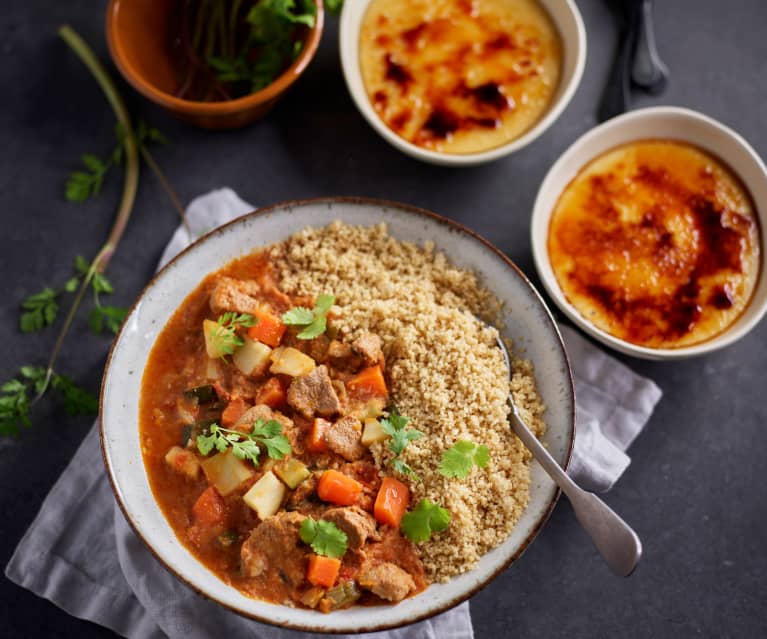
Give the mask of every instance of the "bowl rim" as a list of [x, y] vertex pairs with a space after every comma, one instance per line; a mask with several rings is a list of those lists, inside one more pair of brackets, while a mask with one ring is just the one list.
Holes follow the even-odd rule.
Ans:
[[126, 4], [126, 0], [109, 0], [105, 17], [105, 27], [108, 50], [113, 61], [122, 75], [132, 87], [148, 99], [166, 108], [180, 112], [197, 115], [218, 116], [233, 114], [269, 101], [277, 97], [293, 84], [305, 70], [315, 55], [320, 42], [324, 26], [324, 9], [323, 0], [314, 0], [317, 10], [314, 26], [310, 30], [302, 51], [289, 67], [269, 85], [258, 91], [239, 98], [213, 102], [207, 102], [183, 99], [161, 90], [146, 80], [124, 56], [122, 46], [116, 32], [116, 15], [121, 10], [120, 5]]
[[[505, 263], [525, 284], [551, 324], [557, 345], [564, 363], [564, 380], [572, 400], [567, 434], [569, 441], [566, 448], [563, 469], [568, 470], [572, 457], [576, 427], [575, 384], [570, 360], [557, 324], [545, 301], [529, 279], [509, 257], [487, 239], [460, 223], [431, 211], [413, 205], [382, 199], [354, 196], [332, 196], [281, 201], [258, 209], [229, 221], [197, 239], [156, 272], [142, 289], [128, 310], [126, 318], [131, 316], [148, 291], [169, 268], [199, 244], [225, 231], [245, 218], [255, 218], [268, 215], [287, 208], [316, 204], [337, 204], [348, 203], [393, 208], [413, 215], [427, 218], [481, 243]], [[112, 491], [124, 517], [135, 534], [159, 563], [177, 579], [198, 594], [241, 616], [277, 627], [318, 633], [318, 628], [300, 623], [278, 623], [270, 619], [239, 608], [221, 600], [185, 578], [154, 549], [131, 518], [127, 507], [123, 500], [110, 464], [103, 421], [105, 389], [114, 352], [128, 324], [124, 322], [110, 347], [105, 364], [99, 396], [99, 437], [102, 458]], [[394, 629], [422, 621], [442, 613], [467, 600], [492, 582], [524, 553], [536, 538], [549, 519], [562, 493], [556, 485], [552, 497], [536, 524], [511, 557], [497, 566], [487, 578], [473, 587], [449, 599], [435, 609], [402, 622], [383, 623], [368, 627], [361, 627], [353, 631], [323, 627], [321, 632], [328, 634], [355, 634]], [[142, 458], [141, 467], [146, 471]]]
[[[534, 202], [530, 229], [530, 236], [535, 267], [546, 291], [562, 312], [576, 325], [594, 338], [617, 351], [643, 359], [658, 360], [678, 360], [710, 353], [730, 345], [743, 337], [757, 325], [767, 312], [767, 296], [761, 300], [755, 299], [761, 280], [767, 276], [764, 251], [767, 247], [767, 210], [760, 208], [753, 195], [751, 186], [744, 179], [741, 171], [736, 170], [723, 156], [700, 142], [700, 137], [682, 132], [664, 138], [684, 142], [702, 149], [711, 154], [731, 170], [743, 183], [753, 202], [757, 221], [760, 227], [761, 254], [758, 278], [749, 303], [734, 322], [712, 337], [701, 342], [677, 348], [654, 348], [638, 345], [616, 337], [592, 324], [567, 300], [553, 272], [547, 249], [548, 231], [553, 208], [544, 207], [545, 193], [554, 189], [549, 185], [562, 173], [570, 172], [576, 166], [572, 178], [590, 162], [610, 150], [631, 142], [657, 138], [643, 133], [642, 126], [636, 126], [622, 141], [611, 144], [589, 157], [580, 158], [582, 148], [616, 130], [623, 130], [650, 120], [672, 117], [682, 118], [701, 125], [728, 138], [757, 170], [760, 178], [767, 184], [767, 168], [758, 154], [743, 136], [714, 118], [689, 108], [667, 105], [659, 105], [630, 111], [615, 117], [587, 131], [573, 142], [559, 157], [547, 172], [540, 186]], [[742, 315], [753, 304], [757, 309], [746, 322], [738, 322]], [[564, 191], [560, 189], [557, 198]]]
[[[573, 52], [575, 63], [572, 74], [563, 85], [562, 93], [549, 106], [542, 117], [520, 136], [504, 144], [483, 151], [461, 154], [453, 154], [425, 149], [405, 140], [390, 129], [373, 109], [364, 87], [359, 61], [359, 31], [362, 25], [353, 23], [350, 12], [342, 11], [339, 28], [339, 47], [343, 74], [347, 88], [358, 110], [373, 129], [390, 144], [407, 155], [429, 163], [447, 166], [472, 166], [492, 161], [510, 154], [530, 144], [552, 126], [569, 104], [581, 82], [587, 57], [587, 42], [585, 26], [575, 0], [547, 0], [551, 2], [559, 2], [567, 11], [574, 24], [576, 36], [573, 42]], [[548, 8], [542, 2], [544, 8], [562, 37], [559, 24], [555, 22]], [[363, 0], [366, 9], [371, 0]], [[566, 79], [560, 77], [560, 84]]]

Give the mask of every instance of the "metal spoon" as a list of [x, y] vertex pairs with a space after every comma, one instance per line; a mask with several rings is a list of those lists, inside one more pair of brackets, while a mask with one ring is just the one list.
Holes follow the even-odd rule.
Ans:
[[637, 16], [638, 24], [637, 39], [631, 74], [632, 82], [652, 95], [657, 95], [663, 92], [668, 82], [669, 72], [668, 68], [661, 59], [657, 49], [653, 26], [652, 9], [653, 4], [652, 0], [642, 0], [640, 9]]
[[[531, 452], [533, 456], [567, 496], [579, 522], [613, 572], [619, 576], [629, 576], [635, 568], [642, 554], [642, 543], [632, 528], [597, 496], [580, 488], [567, 475], [552, 456], [529, 429], [520, 416], [511, 393], [508, 398], [512, 408], [511, 426], [514, 432]], [[499, 337], [497, 343], [503, 354], [507, 369], [511, 375], [510, 359], [506, 346]]]

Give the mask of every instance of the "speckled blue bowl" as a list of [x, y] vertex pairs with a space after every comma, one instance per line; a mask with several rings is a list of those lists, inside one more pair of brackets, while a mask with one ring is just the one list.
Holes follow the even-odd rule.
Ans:
[[545, 445], [562, 466], [568, 464], [574, 433], [574, 391], [569, 364], [559, 332], [545, 304], [523, 273], [497, 248], [468, 229], [435, 214], [406, 205], [358, 198], [331, 198], [279, 203], [238, 219], [206, 235], [168, 264], [147, 286], [132, 309], [110, 353], [101, 391], [101, 435], [104, 458], [117, 500], [136, 533], [168, 570], [199, 592], [234, 611], [260, 621], [285, 627], [326, 633], [374, 631], [400, 626], [435, 615], [470, 597], [511, 564], [528, 547], [547, 520], [560, 493], [536, 461], [533, 465], [529, 505], [507, 540], [482, 558], [476, 568], [445, 583], [431, 585], [425, 591], [394, 606], [358, 607], [326, 614], [250, 599], [209, 572], [178, 541], [153, 497], [142, 460], [138, 424], [141, 377], [152, 346], [171, 314], [206, 275], [235, 258], [281, 240], [308, 226], [323, 226], [337, 219], [365, 227], [386, 221], [392, 236], [421, 244], [431, 240], [455, 265], [475, 271], [486, 287], [505, 303], [505, 334], [514, 341], [515, 351], [534, 362], [539, 390], [547, 406]]

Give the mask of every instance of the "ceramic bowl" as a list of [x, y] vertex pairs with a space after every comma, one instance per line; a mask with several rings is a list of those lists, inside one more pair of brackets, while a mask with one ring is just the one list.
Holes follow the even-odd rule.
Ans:
[[316, 0], [317, 10], [315, 25], [310, 32], [299, 56], [288, 69], [271, 84], [258, 92], [236, 99], [217, 102], [206, 102], [181, 99], [174, 95], [177, 85], [177, 74], [172, 63], [168, 34], [174, 21], [179, 19], [174, 10], [176, 3], [171, 0], [110, 0], [106, 15], [106, 37], [111, 57], [123, 77], [140, 93], [182, 120], [205, 129], [232, 129], [247, 125], [267, 114], [278, 100], [306, 69], [318, 47], [323, 27], [324, 11], [322, 0]]
[[347, 86], [357, 107], [368, 122], [385, 140], [401, 151], [417, 159], [434, 164], [452, 166], [471, 166], [498, 159], [525, 147], [546, 131], [566, 108], [580, 83], [586, 60], [586, 33], [580, 13], [573, 0], [538, 0], [548, 12], [560, 34], [563, 46], [562, 68], [560, 81], [549, 108], [538, 122], [524, 134], [508, 143], [485, 151], [466, 154], [450, 154], [425, 149], [409, 142], [392, 131], [376, 113], [365, 89], [359, 62], [359, 45], [361, 25], [368, 6], [372, 0], [357, 0], [345, 3], [340, 24], [340, 51], [343, 70]]
[[153, 553], [177, 577], [207, 597], [239, 613], [269, 624], [327, 633], [371, 631], [400, 626], [432, 616], [463, 601], [483, 587], [521, 555], [544, 525], [558, 497], [558, 490], [539, 465], [532, 463], [529, 504], [507, 540], [482, 558], [476, 568], [443, 584], [433, 584], [424, 591], [393, 606], [357, 607], [325, 614], [312, 610], [294, 608], [248, 598], [210, 572], [181, 545], [158, 506], [150, 488], [141, 455], [138, 425], [139, 396], [143, 371], [156, 338], [173, 312], [206, 274], [215, 271], [234, 258], [279, 241], [308, 226], [323, 226], [337, 219], [353, 224], [370, 226], [384, 221], [395, 238], [421, 243], [432, 240], [456, 265], [473, 270], [505, 304], [505, 334], [513, 339], [516, 348], [534, 362], [538, 386], [547, 408], [545, 444], [560, 464], [567, 467], [574, 433], [574, 391], [568, 360], [556, 325], [542, 300], [528, 280], [502, 252], [464, 227], [431, 213], [400, 204], [350, 198], [332, 198], [279, 204], [243, 217], [203, 237], [160, 271], [144, 290], [130, 312], [110, 352], [101, 390], [101, 441], [107, 470], [116, 496], [128, 522]]
[[711, 118], [691, 110], [675, 107], [662, 106], [633, 111], [612, 119], [582, 136], [553, 165], [540, 186], [534, 206], [531, 227], [531, 238], [535, 265], [546, 291], [563, 312], [586, 333], [615, 350], [644, 359], [661, 360], [676, 360], [709, 353], [729, 345], [746, 335], [760, 320], [767, 310], [767, 282], [764, 254], [761, 261], [759, 280], [751, 301], [740, 317], [723, 332], [704, 342], [674, 349], [662, 349], [639, 346], [617, 338], [596, 327], [569, 303], [558, 284], [549, 260], [547, 249], [549, 222], [559, 196], [580, 170], [594, 158], [615, 147], [640, 139], [673, 139], [697, 146], [720, 158], [740, 178], [752, 196], [760, 223], [760, 234], [762, 254], [767, 246], [767, 170], [753, 148], [737, 133]]

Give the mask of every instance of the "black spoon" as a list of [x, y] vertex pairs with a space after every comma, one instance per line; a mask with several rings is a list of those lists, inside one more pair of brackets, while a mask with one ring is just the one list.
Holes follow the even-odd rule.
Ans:
[[652, 13], [653, 9], [653, 0], [642, 0], [637, 19], [639, 23], [631, 75], [632, 83], [652, 95], [657, 95], [663, 92], [667, 85], [669, 74], [668, 68], [663, 62], [658, 54], [654, 32]]

